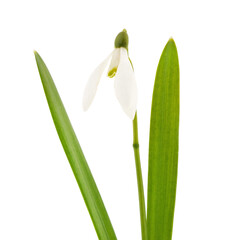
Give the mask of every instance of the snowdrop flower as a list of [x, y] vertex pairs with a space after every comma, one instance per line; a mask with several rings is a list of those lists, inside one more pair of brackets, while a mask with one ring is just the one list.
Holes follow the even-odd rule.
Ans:
[[118, 34], [115, 40], [115, 48], [109, 56], [94, 70], [89, 79], [86, 86], [84, 91], [83, 102], [83, 107], [84, 111], [88, 110], [95, 96], [97, 89], [99, 83], [102, 75], [111, 58], [110, 64], [108, 70], [108, 77], [112, 78], [115, 77], [114, 82], [114, 87], [116, 96], [123, 110], [129, 118], [133, 120], [136, 112], [137, 98], [137, 89], [134, 71], [133, 72], [133, 67], [128, 55], [128, 35], [125, 29]]

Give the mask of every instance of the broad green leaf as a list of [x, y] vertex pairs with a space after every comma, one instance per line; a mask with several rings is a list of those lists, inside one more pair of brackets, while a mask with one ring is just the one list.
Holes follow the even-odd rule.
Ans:
[[178, 159], [178, 146], [179, 124], [179, 67], [177, 51], [174, 41], [170, 39], [164, 49], [159, 62], [156, 75], [153, 94], [151, 116], [150, 127], [149, 150], [148, 183], [147, 222], [148, 228], [148, 240], [172, 240], [172, 233], [174, 213], [176, 190]]
[[82, 194], [86, 205], [92, 220], [97, 233], [99, 239], [104, 240], [115, 240], [116, 238], [113, 228], [108, 215], [101, 197], [95, 182], [82, 151], [63, 104], [50, 74], [45, 64], [42, 59], [36, 51], [35, 56], [39, 72], [47, 100], [53, 120], [61, 142], [67, 157]]

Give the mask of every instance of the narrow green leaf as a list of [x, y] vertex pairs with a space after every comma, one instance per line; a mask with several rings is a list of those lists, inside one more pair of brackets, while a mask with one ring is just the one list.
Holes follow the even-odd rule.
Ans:
[[39, 72], [47, 100], [53, 120], [61, 142], [74, 174], [77, 181], [95, 228], [99, 239], [104, 240], [115, 240], [116, 238], [113, 228], [108, 215], [101, 197], [95, 182], [82, 151], [69, 119], [55, 85], [49, 72], [45, 64], [42, 59], [36, 51], [35, 56]]
[[174, 41], [170, 39], [164, 49], [159, 62], [156, 75], [153, 94], [151, 116], [150, 127], [149, 150], [148, 184], [148, 206], [147, 210], [148, 238], [150, 240], [172, 240], [172, 233], [174, 212], [176, 191], [178, 159], [178, 146], [179, 124], [179, 67], [177, 51]]

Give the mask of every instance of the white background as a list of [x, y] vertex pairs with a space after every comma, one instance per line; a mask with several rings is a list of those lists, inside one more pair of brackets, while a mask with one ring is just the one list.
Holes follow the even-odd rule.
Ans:
[[140, 228], [137, 189], [132, 144], [132, 123], [122, 111], [115, 97], [112, 79], [102, 78], [96, 97], [88, 112], [82, 112], [82, 95], [87, 80], [91, 72], [113, 49], [113, 43], [116, 35], [124, 28], [128, 29], [129, 39], [129, 53], [135, 68], [139, 94], [138, 111], [140, 148], [145, 189], [147, 189], [147, 166], [150, 112], [153, 86], [157, 66], [162, 50], [170, 37], [174, 38], [179, 53], [181, 90], [180, 125], [179, 169], [173, 236], [174, 240], [228, 239], [227, 225], [228, 207], [227, 183], [228, 155], [228, 117], [227, 113], [228, 99], [228, 43], [227, 28], [228, 18], [226, 1], [167, 1], [161, 0], [149, 1], [116, 0], [50, 1], [46, 0], [32, 1], [1, 0], [0, 5], [0, 240], [32, 240], [70, 239], [88, 240], [97, 239], [95, 231], [75, 180], [55, 130], [43, 91], [32, 50], [37, 50], [46, 63], [56, 84], [104, 201], [118, 238], [136, 240], [140, 239]]

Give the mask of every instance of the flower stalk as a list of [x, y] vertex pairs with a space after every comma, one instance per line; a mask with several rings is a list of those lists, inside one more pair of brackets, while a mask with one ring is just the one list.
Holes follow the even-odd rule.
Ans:
[[137, 111], [133, 120], [133, 146], [135, 159], [136, 171], [138, 188], [139, 204], [140, 214], [141, 226], [141, 230], [142, 240], [147, 240], [147, 232], [146, 213], [145, 202], [144, 191], [142, 174], [140, 158], [139, 149], [138, 130], [137, 115]]

